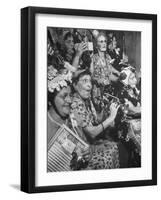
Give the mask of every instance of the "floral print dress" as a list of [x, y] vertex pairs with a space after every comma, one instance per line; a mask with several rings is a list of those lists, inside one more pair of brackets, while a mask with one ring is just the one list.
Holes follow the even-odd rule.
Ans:
[[96, 53], [93, 57], [93, 69], [94, 67], [93, 75], [93, 79], [97, 81], [98, 84], [107, 85], [111, 82], [110, 81], [109, 78], [112, 72], [112, 67], [110, 63], [111, 57], [107, 54], [105, 55], [105, 59], [103, 59], [97, 54]]
[[110, 87], [110, 78], [112, 74], [112, 65], [110, 64], [111, 58], [108, 54], [106, 54], [104, 59], [99, 56], [98, 54], [94, 54], [93, 59], [93, 71], [92, 75], [93, 83], [92, 94], [93, 102], [95, 107], [98, 112], [101, 112], [102, 108], [98, 100], [103, 98], [103, 95], [106, 90]]
[[[86, 169], [92, 170], [93, 169], [106, 169], [119, 168], [119, 154], [117, 144], [113, 142], [107, 140], [103, 140], [105, 141], [96, 141], [91, 145], [93, 150], [92, 157], [88, 164], [88, 166]], [[98, 124], [96, 111], [95, 110], [91, 100], [88, 100], [88, 103], [83, 101], [81, 97], [76, 93], [74, 95], [73, 102], [71, 106], [71, 111], [75, 118], [77, 122], [78, 127], [83, 130], [85, 127], [89, 126], [93, 126], [93, 124]], [[86, 137], [86, 141], [89, 141], [88, 137]], [[87, 133], [83, 132], [85, 137], [86, 136], [88, 136], [85, 134]]]

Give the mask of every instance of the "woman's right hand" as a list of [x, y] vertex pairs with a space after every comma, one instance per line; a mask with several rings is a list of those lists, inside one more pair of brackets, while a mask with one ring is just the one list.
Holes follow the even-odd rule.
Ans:
[[118, 109], [120, 105], [117, 103], [112, 103], [110, 106], [110, 116], [109, 117], [113, 120], [114, 120], [117, 114]]
[[87, 43], [85, 42], [81, 42], [83, 43], [79, 43], [76, 49], [76, 55], [78, 55], [80, 57], [81, 56], [83, 52], [87, 50]]

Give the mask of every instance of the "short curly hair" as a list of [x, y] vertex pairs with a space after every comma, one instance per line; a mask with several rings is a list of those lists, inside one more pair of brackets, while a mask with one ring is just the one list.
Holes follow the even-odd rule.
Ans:
[[79, 73], [77, 76], [73, 77], [72, 82], [73, 84], [77, 84], [80, 78], [86, 75], [87, 75], [91, 76], [91, 72], [87, 69], [88, 70], [85, 70]]

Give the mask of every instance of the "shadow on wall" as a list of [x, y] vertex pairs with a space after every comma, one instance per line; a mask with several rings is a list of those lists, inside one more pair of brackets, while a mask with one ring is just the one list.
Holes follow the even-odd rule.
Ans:
[[131, 65], [136, 67], [136, 71], [139, 71], [141, 66], [141, 32], [124, 32], [124, 42], [126, 49], [126, 54], [127, 52], [129, 62]]

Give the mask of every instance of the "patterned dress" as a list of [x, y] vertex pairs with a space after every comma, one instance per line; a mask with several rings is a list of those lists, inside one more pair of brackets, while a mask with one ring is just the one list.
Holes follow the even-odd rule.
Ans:
[[111, 84], [110, 78], [112, 75], [112, 66], [110, 63], [111, 57], [107, 54], [105, 55], [105, 59], [102, 59], [98, 54], [94, 54], [93, 59], [93, 72], [92, 76], [93, 82], [92, 95], [92, 99], [95, 107], [98, 113], [99, 111], [100, 113], [103, 108], [101, 105], [99, 99], [102, 102], [104, 92], [110, 87], [110, 82]]
[[[99, 141], [95, 141], [91, 144], [93, 151], [91, 160], [89, 162], [87, 169], [91, 170], [92, 169], [106, 169], [119, 168], [119, 155], [118, 148], [116, 143], [108, 140], [101, 140]], [[98, 125], [98, 122], [96, 112], [92, 103], [93, 102], [89, 100], [85, 103], [80, 96], [76, 93], [74, 95], [73, 102], [71, 107], [72, 107], [71, 111], [75, 118], [77, 122], [78, 127], [83, 131], [85, 127], [94, 126], [94, 125]], [[86, 137], [86, 141], [90, 142], [88, 139], [88, 137], [85, 132], [83, 132]]]
[[97, 54], [96, 53], [93, 57], [93, 65], [94, 69], [93, 74], [93, 79], [97, 81], [100, 84], [104, 85], [108, 85], [110, 83], [109, 76], [110, 76], [112, 72], [110, 71], [112, 71], [111, 67], [112, 67], [110, 63], [111, 57], [107, 54], [105, 55], [105, 59], [103, 59]]
[[[119, 130], [119, 127], [123, 127], [121, 129], [123, 128], [124, 131], [120, 134], [118, 135], [120, 139], [126, 140], [124, 141], [123, 141], [126, 146], [128, 150], [129, 156], [129, 166], [132, 167], [140, 167], [141, 165], [141, 113], [135, 113], [132, 111], [128, 110], [127, 117], [129, 118], [128, 123], [125, 124], [129, 126], [123, 126], [122, 125], [121, 121], [120, 123], [119, 115], [118, 114], [115, 120], [115, 125]], [[119, 98], [121, 104], [125, 104], [127, 100], [132, 103], [134, 107], [139, 107], [140, 104], [141, 106], [141, 92], [136, 88], [134, 89], [127, 85], [125, 85], [121, 82], [117, 82], [116, 84], [112, 85], [110, 93], [111, 94]], [[131, 137], [130, 131], [132, 131], [134, 133], [134, 137]], [[127, 127], [129, 127], [130, 124], [130, 129]], [[118, 122], [116, 122], [117, 120], [118, 118]]]

